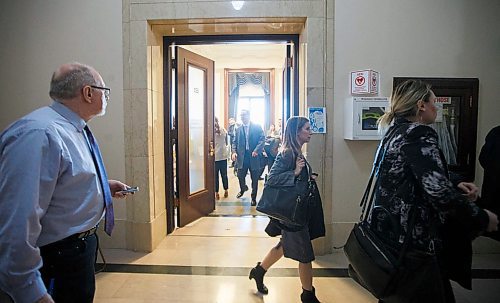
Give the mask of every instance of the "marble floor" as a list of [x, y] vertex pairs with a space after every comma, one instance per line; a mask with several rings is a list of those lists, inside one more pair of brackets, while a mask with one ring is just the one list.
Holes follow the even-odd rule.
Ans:
[[[265, 282], [269, 289], [269, 294], [263, 296], [257, 292], [254, 281], [248, 280], [248, 272], [267, 252], [278, 240], [267, 236], [263, 231], [268, 221], [267, 217], [259, 216], [250, 205], [249, 191], [242, 199], [234, 198], [238, 190], [237, 181], [233, 176], [230, 181], [230, 196], [218, 201], [216, 209], [212, 214], [175, 231], [164, 239], [152, 253], [142, 253], [116, 249], [107, 249], [103, 251], [107, 263], [105, 271], [97, 274], [97, 286], [95, 302], [128, 303], [162, 302], [237, 303], [287, 303], [300, 302], [299, 298], [301, 289], [297, 271], [297, 262], [287, 259], [280, 259], [266, 275]], [[378, 301], [346, 275], [347, 262], [343, 253], [339, 251], [328, 255], [320, 256], [313, 262], [314, 283], [320, 302], [372, 303]], [[499, 302], [500, 294], [500, 255], [475, 255], [474, 266], [477, 278], [473, 282], [473, 291], [465, 290], [454, 284], [454, 288], [458, 303], [488, 303]]]

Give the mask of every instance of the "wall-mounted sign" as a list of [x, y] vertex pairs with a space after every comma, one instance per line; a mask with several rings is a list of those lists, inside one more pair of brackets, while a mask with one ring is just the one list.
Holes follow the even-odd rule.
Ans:
[[379, 93], [379, 72], [372, 70], [360, 70], [351, 72], [351, 95], [370, 94], [375, 95]]
[[435, 102], [435, 103], [448, 104], [452, 104], [451, 99], [451, 97], [436, 97]]
[[436, 97], [435, 101], [436, 113], [436, 117], [435, 122], [443, 122], [443, 113], [444, 105], [448, 105], [452, 104], [451, 97]]
[[312, 133], [326, 133], [326, 108], [324, 107], [309, 107], [308, 110], [308, 117], [310, 121]]

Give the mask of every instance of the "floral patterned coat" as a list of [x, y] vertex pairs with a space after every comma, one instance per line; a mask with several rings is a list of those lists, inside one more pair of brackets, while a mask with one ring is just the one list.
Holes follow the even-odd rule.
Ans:
[[374, 204], [369, 220], [371, 228], [383, 237], [396, 243], [402, 243], [407, 232], [410, 210], [416, 205], [416, 215], [414, 228], [411, 232], [412, 247], [426, 251], [440, 253], [443, 243], [443, 225], [450, 216], [459, 216], [462, 222], [469, 230], [477, 232], [485, 230], [488, 223], [487, 213], [468, 200], [450, 181], [446, 162], [443, 155], [438, 146], [438, 139], [437, 134], [431, 127], [418, 123], [411, 122], [403, 118], [397, 118], [384, 137], [384, 144], [379, 151], [380, 159], [384, 155], [379, 168], [378, 177], [375, 185]]

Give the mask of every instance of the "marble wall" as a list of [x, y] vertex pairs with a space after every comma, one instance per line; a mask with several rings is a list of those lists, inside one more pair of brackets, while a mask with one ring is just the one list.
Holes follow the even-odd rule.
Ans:
[[[126, 247], [130, 249], [149, 251], [159, 243], [165, 234], [165, 197], [158, 194], [163, 185], [164, 176], [162, 163], [163, 129], [160, 112], [162, 70], [162, 44], [161, 37], [164, 33], [157, 24], [177, 22], [196, 19], [201, 23], [205, 20], [212, 19], [216, 23], [225, 18], [237, 18], [243, 23], [250, 21], [266, 22], [267, 18], [289, 18], [300, 17], [306, 19], [300, 38], [302, 54], [301, 98], [302, 108], [306, 106], [326, 106], [328, 111], [333, 108], [333, 81], [328, 82], [328, 75], [333, 75], [333, 64], [325, 58], [333, 56], [333, 1], [314, 0], [310, 1], [246, 1], [242, 9], [238, 11], [234, 9], [230, 1], [132, 1], [124, 0], [123, 5], [124, 81], [125, 125], [125, 145], [131, 147], [126, 149], [127, 177], [134, 184], [148, 189], [127, 202], [127, 240]], [[319, 253], [330, 252], [332, 222], [331, 187], [328, 180], [332, 179], [331, 170], [327, 168], [332, 158], [331, 149], [325, 148], [331, 139], [326, 135], [315, 135], [309, 145], [308, 154], [312, 165], [321, 175], [319, 181], [324, 200], [328, 237], [316, 242], [315, 247]], [[329, 133], [333, 132], [333, 122], [329, 120]], [[204, 31], [198, 34], [215, 34]]]

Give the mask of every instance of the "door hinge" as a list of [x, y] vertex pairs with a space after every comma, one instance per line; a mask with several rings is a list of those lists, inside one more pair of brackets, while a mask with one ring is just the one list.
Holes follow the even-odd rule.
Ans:
[[177, 69], [177, 60], [174, 58], [172, 58], [171, 61], [171, 67], [175, 69], [176, 67]]
[[179, 207], [180, 203], [180, 202], [179, 198], [175, 197], [177, 198], [174, 198], [174, 205], [175, 207]]
[[469, 99], [469, 104], [470, 108], [472, 108], [473, 100], [472, 96], [470, 96]]
[[294, 58], [288, 57], [286, 63], [287, 61], [287, 68], [293, 68], [293, 61], [292, 59]]

